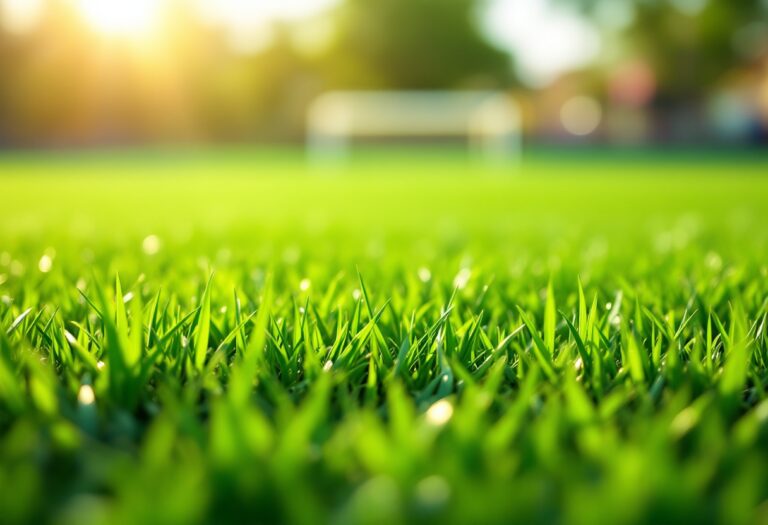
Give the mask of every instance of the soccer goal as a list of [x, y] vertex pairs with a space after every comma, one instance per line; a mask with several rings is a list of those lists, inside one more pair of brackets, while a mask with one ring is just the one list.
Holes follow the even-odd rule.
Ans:
[[312, 159], [344, 159], [356, 142], [419, 143], [451, 139], [464, 141], [472, 153], [483, 159], [495, 161], [514, 161], [520, 158], [521, 142], [521, 118], [518, 106], [506, 93], [495, 91], [337, 91], [321, 95], [310, 106], [307, 117], [307, 148]]

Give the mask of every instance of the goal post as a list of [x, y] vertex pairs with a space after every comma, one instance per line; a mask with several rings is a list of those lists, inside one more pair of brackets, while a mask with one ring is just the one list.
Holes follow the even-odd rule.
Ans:
[[308, 109], [306, 127], [306, 138], [308, 153], [312, 159], [342, 159], [347, 157], [355, 139], [380, 140], [391, 139], [427, 141], [431, 139], [464, 138], [470, 151], [481, 159], [493, 161], [517, 161], [521, 154], [521, 116], [517, 103], [505, 93], [498, 91], [337, 91], [325, 93], [314, 100]]

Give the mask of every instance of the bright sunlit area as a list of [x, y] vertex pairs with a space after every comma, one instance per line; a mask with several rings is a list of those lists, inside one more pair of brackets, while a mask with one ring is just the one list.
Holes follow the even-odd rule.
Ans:
[[122, 36], [138, 38], [145, 36], [153, 30], [158, 23], [162, 10], [162, 2], [155, 0], [132, 0], [128, 1], [110, 0], [75, 0], [76, 8], [78, 13], [90, 27], [106, 36]]
[[[517, 54], [516, 71], [526, 83], [533, 87], [545, 85], [564, 72], [583, 66], [596, 58], [600, 50], [600, 35], [587, 19], [575, 9], [563, 9], [552, 0], [492, 0], [475, 8], [478, 24], [494, 43]], [[229, 34], [229, 41], [234, 50], [247, 53], [262, 50], [270, 44], [276, 23], [295, 22], [316, 17], [338, 6], [341, 0], [190, 0], [189, 7], [200, 19], [202, 23], [216, 25]], [[66, 0], [63, 7], [70, 7], [89, 29], [105, 37], [139, 40], [151, 37], [165, 26], [179, 4], [166, 0]], [[33, 30], [40, 21], [47, 0], [2, 0], [3, 21], [10, 30], [20, 33]]]
[[584, 66], [596, 60], [601, 50], [601, 36], [596, 27], [574, 6], [564, 6], [555, 0], [493, 0], [481, 16], [484, 28], [494, 43], [515, 53], [516, 60], [515, 69], [525, 83], [534, 87], [546, 86], [564, 73]]

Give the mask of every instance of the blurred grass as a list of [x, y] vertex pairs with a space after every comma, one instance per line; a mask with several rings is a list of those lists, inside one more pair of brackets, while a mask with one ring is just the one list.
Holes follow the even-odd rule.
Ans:
[[761, 159], [685, 161], [667, 157], [569, 162], [538, 156], [513, 169], [478, 164], [458, 154], [363, 155], [342, 166], [308, 167], [294, 151], [16, 155], [0, 158], [0, 328], [0, 505], [8, 522], [110, 523], [291, 522], [655, 523], [666, 522], [756, 523], [767, 519], [766, 320], [768, 313], [768, 180]]
[[42, 228], [54, 219], [59, 228], [71, 226], [71, 233], [82, 234], [97, 221], [115, 219], [114, 225], [132, 234], [144, 229], [235, 230], [241, 227], [292, 228], [306, 232], [327, 227], [359, 232], [379, 225], [382, 234], [392, 231], [443, 233], [452, 220], [459, 230], [516, 231], [553, 224], [583, 230], [588, 226], [598, 232], [657, 219], [706, 214], [708, 218], [738, 220], [738, 212], [757, 220], [768, 183], [763, 176], [766, 163], [748, 161], [721, 164], [708, 161], [688, 163], [669, 157], [561, 164], [538, 155], [520, 167], [484, 166], [456, 153], [441, 158], [436, 155], [368, 155], [341, 166], [308, 167], [294, 151], [252, 152], [237, 150], [231, 153], [77, 154], [25, 155], [0, 159], [4, 187], [5, 231]]

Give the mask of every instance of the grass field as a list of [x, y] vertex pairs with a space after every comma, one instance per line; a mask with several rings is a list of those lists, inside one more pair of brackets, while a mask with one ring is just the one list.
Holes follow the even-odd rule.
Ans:
[[0, 522], [109, 523], [674, 523], [768, 523], [768, 160], [757, 158], [567, 158], [543, 154], [508, 173], [501, 168], [475, 165], [459, 156], [371, 156], [337, 169], [307, 169], [289, 152], [214, 154], [5, 154], [0, 164]]

